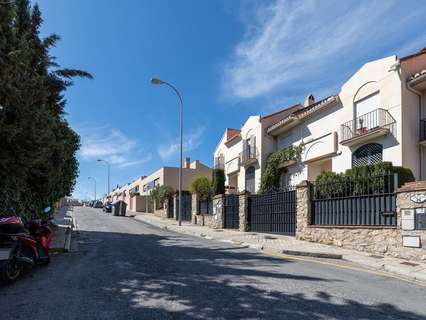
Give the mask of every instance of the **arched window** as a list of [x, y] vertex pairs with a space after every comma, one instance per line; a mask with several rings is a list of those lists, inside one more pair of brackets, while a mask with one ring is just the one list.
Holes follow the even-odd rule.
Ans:
[[251, 166], [247, 168], [245, 172], [245, 190], [251, 193], [255, 193], [255, 168], [252, 166]]
[[352, 167], [354, 167], [374, 164], [382, 162], [383, 156], [383, 148], [381, 144], [373, 143], [359, 147], [353, 154], [352, 157]]

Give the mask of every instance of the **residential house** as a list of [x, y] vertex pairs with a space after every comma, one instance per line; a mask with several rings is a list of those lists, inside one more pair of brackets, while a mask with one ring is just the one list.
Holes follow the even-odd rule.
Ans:
[[[258, 116], [250, 117], [236, 135], [231, 133], [231, 140], [227, 130], [215, 151], [215, 164], [222, 160], [227, 177], [227, 183], [236, 186], [236, 190], [246, 190], [257, 192], [267, 158], [272, 152], [301, 144], [305, 147], [298, 161], [289, 161], [281, 164], [281, 186], [295, 185], [304, 180], [314, 181], [318, 175], [325, 171], [342, 172], [355, 166], [391, 161], [395, 165], [410, 168], [417, 180], [426, 179], [425, 147], [426, 143], [426, 49], [415, 54], [401, 58], [391, 56], [366, 63], [343, 84], [339, 93], [316, 102], [312, 94], [306, 98], [303, 106], [297, 105], [265, 117]], [[245, 150], [247, 146], [251, 146], [253, 140], [256, 144], [256, 162], [244, 166], [243, 155], [238, 158], [241, 168], [230, 171], [226, 164], [236, 156], [236, 151], [232, 149]], [[233, 171], [238, 174], [238, 184], [232, 177]], [[254, 166], [254, 180], [251, 174]], [[256, 186], [251, 187], [252, 180]]]
[[274, 123], [302, 107], [300, 104], [296, 105], [263, 117], [259, 115], [254, 116], [250, 116], [240, 129], [226, 129], [221, 139], [214, 152], [215, 161], [215, 167], [224, 169], [225, 173], [225, 180], [226, 188], [228, 193], [233, 193], [245, 190], [254, 193], [258, 191], [260, 184], [261, 174], [266, 162], [267, 158], [274, 148], [274, 139], [265, 134], [265, 130]]
[[[421, 81], [415, 82], [415, 74], [426, 68], [426, 51], [424, 50], [417, 54], [398, 59], [395, 55], [367, 63], [352, 76], [342, 87], [338, 95], [329, 97], [319, 102], [310, 104], [278, 122], [267, 129], [267, 134], [275, 139], [276, 150], [303, 143], [305, 147], [300, 162], [289, 165], [283, 172], [283, 184], [296, 184], [302, 180], [314, 180], [321, 173], [325, 171], [343, 172], [352, 167], [386, 161], [390, 161], [395, 165], [410, 168], [417, 180], [425, 179], [424, 149], [420, 143], [422, 118], [425, 114], [424, 92], [415, 92], [422, 89]], [[417, 88], [411, 88], [414, 83]]]
[[[126, 202], [130, 211], [151, 212], [153, 208], [149, 197], [152, 190], [157, 186], [166, 185], [171, 187], [177, 191], [179, 187], [179, 167], [163, 167], [147, 176], [142, 176], [132, 182], [114, 190], [111, 194], [113, 201], [122, 200]], [[204, 176], [210, 178], [211, 180], [212, 174], [211, 168], [203, 164], [198, 160], [190, 161], [190, 158], [186, 158], [183, 164], [182, 173], [182, 189], [188, 191], [189, 191], [192, 183], [197, 177]]]

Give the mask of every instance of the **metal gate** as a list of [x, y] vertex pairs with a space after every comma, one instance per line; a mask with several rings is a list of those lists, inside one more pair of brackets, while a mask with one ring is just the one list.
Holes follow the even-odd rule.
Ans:
[[225, 195], [224, 204], [224, 228], [229, 229], [239, 229], [239, 196], [230, 194], [231, 195]]
[[[191, 221], [192, 209], [192, 195], [182, 194], [182, 215], [181, 217], [182, 221]], [[177, 212], [179, 212], [179, 200], [178, 198], [176, 202], [177, 208]], [[176, 217], [176, 220], [178, 220], [178, 214]]]
[[174, 202], [173, 198], [170, 198], [166, 201], [168, 202], [167, 205], [168, 203], [167, 210], [167, 218], [173, 218], [174, 216]]
[[250, 231], [272, 233], [279, 233], [289, 235], [295, 235], [296, 227], [296, 208], [297, 204], [296, 197], [296, 191], [295, 188], [283, 191], [271, 192], [261, 195], [251, 195], [248, 199], [248, 222]]

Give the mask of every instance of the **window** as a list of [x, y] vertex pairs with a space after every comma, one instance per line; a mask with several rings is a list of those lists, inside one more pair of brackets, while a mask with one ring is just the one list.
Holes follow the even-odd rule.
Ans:
[[247, 168], [245, 172], [245, 190], [251, 193], [255, 193], [255, 168], [252, 166], [251, 166]]
[[352, 156], [352, 167], [354, 167], [374, 164], [382, 162], [383, 156], [383, 149], [382, 145], [376, 143], [373, 143], [362, 146], [355, 151]]

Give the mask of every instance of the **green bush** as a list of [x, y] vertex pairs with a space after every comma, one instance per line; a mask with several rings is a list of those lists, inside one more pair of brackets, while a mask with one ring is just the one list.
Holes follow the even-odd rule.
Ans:
[[305, 145], [301, 144], [297, 146], [291, 146], [285, 149], [280, 150], [271, 154], [268, 158], [266, 162], [266, 166], [261, 178], [260, 193], [264, 193], [279, 188], [280, 184], [280, 176], [282, 171], [279, 167], [280, 164], [286, 161], [294, 160], [299, 161]]
[[201, 199], [206, 199], [212, 195], [212, 184], [210, 180], [206, 177], [197, 177], [193, 182], [191, 186], [191, 191], [193, 194], [197, 194], [200, 198]]
[[166, 185], [161, 185], [163, 186], [157, 186], [151, 191], [151, 195], [155, 202], [157, 208], [162, 208], [165, 200], [170, 198], [173, 197], [174, 191], [175, 190], [171, 187]]
[[225, 174], [223, 169], [215, 169], [213, 170], [212, 179], [212, 191], [214, 195], [223, 194], [225, 193]]
[[415, 181], [414, 176], [410, 169], [397, 166], [393, 166], [391, 162], [383, 162], [376, 164], [356, 167], [349, 169], [343, 174], [339, 174], [331, 172], [326, 172], [318, 176], [316, 180], [316, 197], [331, 197], [340, 195], [349, 196], [353, 196], [377, 193], [386, 193], [394, 191], [394, 178], [393, 174], [397, 174], [398, 178], [397, 188], [408, 182]]

